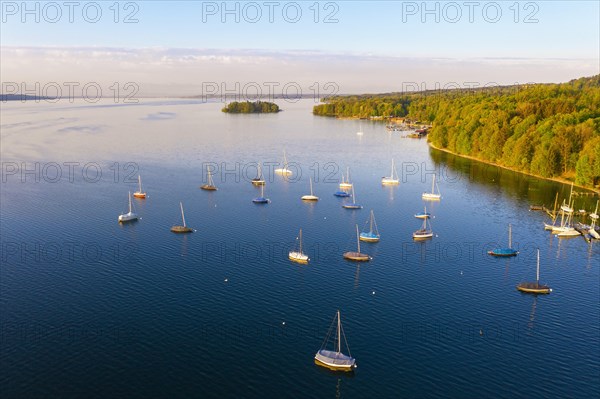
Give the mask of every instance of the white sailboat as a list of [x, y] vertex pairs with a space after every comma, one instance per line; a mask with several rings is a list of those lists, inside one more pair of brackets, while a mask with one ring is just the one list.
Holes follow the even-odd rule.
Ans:
[[[351, 357], [350, 351], [342, 328], [340, 311], [338, 310], [320, 350], [315, 355], [315, 363], [320, 366], [336, 371], [352, 371], [357, 367], [355, 358]], [[336, 326], [336, 335], [334, 338], [334, 350], [329, 350], [325, 349], [329, 341], [334, 325]], [[343, 339], [347, 349], [348, 349], [348, 355], [342, 354], [342, 339]]]
[[256, 177], [252, 179], [252, 184], [257, 186], [259, 185], [263, 185], [266, 183], [264, 178], [262, 172], [261, 164], [259, 162], [257, 165], [257, 175]]
[[215, 191], [218, 189], [217, 188], [214, 184], [212, 177], [212, 175], [210, 169], [207, 164], [207, 184], [201, 186], [200, 188], [204, 190], [211, 191]]
[[349, 167], [347, 167], [346, 176], [346, 180], [344, 180], [344, 176], [342, 173], [342, 181], [339, 185], [339, 188], [342, 189], [348, 189], [352, 188], [352, 183], [350, 182], [349, 171]]
[[310, 184], [310, 195], [305, 195], [300, 198], [304, 201], [318, 201], [319, 199], [319, 197], [314, 195], [313, 192], [312, 182], [312, 178], [309, 178]]
[[142, 189], [141, 177], [142, 176], [138, 175], [138, 191], [134, 192], [133, 195], [135, 198], [144, 199], [147, 197], [146, 192], [143, 192]]
[[396, 170], [395, 169], [394, 164], [394, 160], [392, 157], [391, 169], [391, 173], [389, 177], [383, 177], [381, 181], [382, 185], [398, 185], [399, 183], [398, 175]]
[[133, 221], [138, 219], [138, 215], [133, 210], [131, 198], [131, 192], [129, 192], [128, 195], [128, 209], [129, 209], [128, 213], [122, 214], [118, 216], [118, 222], [122, 223], [127, 222]]
[[294, 250], [289, 252], [288, 256], [290, 260], [297, 263], [306, 264], [308, 263], [310, 259], [309, 259], [308, 255], [304, 254], [302, 250], [302, 229], [300, 229], [298, 238], [297, 239], [299, 243], [299, 248], [298, 250], [294, 249]]
[[356, 225], [356, 235], [357, 247], [357, 251], [355, 252], [350, 251], [343, 254], [344, 259], [350, 260], [353, 261], [362, 262], [371, 260], [371, 257], [369, 255], [361, 253], [360, 250], [360, 241], [359, 236], [358, 225]]
[[[424, 240], [429, 239], [433, 237], [433, 233], [431, 229], [431, 225], [428, 226], [428, 218], [424, 218], [423, 221], [421, 228], [413, 233], [413, 239], [416, 240]], [[426, 214], [426, 210], [425, 208], [425, 212]]]
[[183, 209], [182, 202], [180, 202], [180, 208], [182, 220], [183, 225], [175, 225], [171, 227], [170, 231], [176, 233], [190, 233], [194, 231], [194, 230], [186, 225], [186, 222]]
[[281, 168], [276, 169], [273, 171], [277, 174], [286, 175], [291, 175], [292, 173], [292, 171], [288, 169], [288, 163], [285, 150], [283, 152], [283, 167]]
[[370, 222], [369, 220], [370, 227], [369, 231], [360, 233], [359, 239], [362, 241], [369, 242], [378, 242], [380, 239], [380, 235], [378, 231], [377, 225], [375, 221], [374, 216], [373, 210], [371, 210], [370, 215]]
[[435, 184], [435, 179], [436, 175], [434, 174], [433, 176], [431, 193], [424, 192], [422, 195], [422, 199], [427, 200], [439, 200], [441, 199], [441, 195], [439, 191], [439, 187], [438, 186], [438, 191], [436, 194], [435, 189], [436, 185]]

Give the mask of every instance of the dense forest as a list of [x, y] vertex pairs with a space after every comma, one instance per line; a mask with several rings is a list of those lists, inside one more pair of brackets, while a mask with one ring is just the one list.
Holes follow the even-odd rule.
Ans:
[[593, 187], [600, 185], [600, 75], [588, 78], [583, 78], [560, 84], [540, 84], [479, 89], [461, 89], [444, 91], [353, 96], [339, 96], [326, 99], [326, 103], [315, 106], [312, 112], [316, 115], [342, 117], [406, 117], [433, 125], [428, 138], [431, 144], [457, 154], [471, 156], [481, 160], [544, 177], [556, 177], [572, 180], [583, 186]]
[[235, 101], [228, 104], [223, 108], [222, 107], [222, 112], [229, 113], [276, 113], [280, 111], [279, 105], [269, 102], [258, 101], [252, 102], [247, 101], [243, 102], [235, 102]]

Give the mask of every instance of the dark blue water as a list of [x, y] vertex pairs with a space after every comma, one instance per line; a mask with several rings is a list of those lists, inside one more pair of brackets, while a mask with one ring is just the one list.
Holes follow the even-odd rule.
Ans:
[[[363, 136], [357, 136], [358, 121], [312, 117], [310, 101], [280, 105], [285, 111], [275, 115], [227, 115], [219, 112], [220, 104], [150, 100], [135, 106], [37, 105], [11, 104], [2, 108], [3, 175], [1, 201], [2, 266], [0, 270], [0, 391], [3, 397], [462, 397], [580, 397], [600, 395], [599, 332], [599, 242], [588, 244], [581, 237], [559, 240], [543, 230], [544, 214], [529, 211], [529, 204], [553, 205], [557, 191], [560, 201], [568, 196], [570, 187], [513, 173], [430, 150], [425, 142], [387, 133], [381, 124], [362, 122]], [[339, 376], [312, 363], [336, 310], [340, 308], [348, 342], [359, 367], [353, 376]], [[263, 207], [250, 202], [260, 192], [248, 182], [257, 173], [252, 162], [281, 162], [283, 149], [298, 172], [289, 180], [268, 174], [265, 195], [273, 202]], [[435, 238], [415, 244], [410, 236], [422, 223], [412, 215], [423, 210], [422, 192], [429, 190], [434, 169], [438, 175], [442, 201], [428, 204]], [[363, 231], [373, 208], [382, 241], [360, 247], [374, 259], [361, 265], [344, 261], [341, 253], [356, 249], [355, 224]], [[150, 197], [133, 202], [142, 220], [122, 227], [116, 217], [126, 209], [128, 190], [135, 191], [138, 172]], [[516, 292], [515, 284], [535, 279], [535, 251], [541, 251], [541, 280], [555, 289], [550, 295], [535, 297]], [[348, 165], [362, 211], [343, 210], [344, 199], [334, 197], [342, 173]], [[508, 223], [513, 224], [513, 245], [522, 252], [513, 259], [492, 259], [485, 251], [506, 243]], [[287, 256], [301, 227], [311, 263], [303, 266], [288, 262]], [[186, 236], [172, 234], [168, 228], [180, 222], [179, 201], [183, 201], [187, 224], [198, 231]], [[213, 177], [220, 190], [207, 193], [197, 188], [204, 183], [206, 162], [218, 168]], [[398, 187], [381, 187], [380, 177], [389, 175], [392, 156], [402, 181]], [[312, 176], [319, 203], [303, 203], [299, 198], [309, 192], [308, 178]], [[594, 209], [596, 196], [576, 196], [575, 208]], [[64, 162], [78, 162], [69, 178]], [[61, 167], [62, 177], [55, 177], [53, 161]], [[26, 175], [21, 162], [34, 171]]]

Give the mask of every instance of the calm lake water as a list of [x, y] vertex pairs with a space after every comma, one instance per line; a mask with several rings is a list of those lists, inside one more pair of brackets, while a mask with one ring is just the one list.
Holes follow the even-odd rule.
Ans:
[[[403, 397], [412, 398], [435, 397], [594, 397], [600, 395], [599, 332], [600, 307], [599, 276], [600, 243], [587, 244], [582, 237], [560, 240], [543, 230], [544, 214], [529, 211], [529, 204], [553, 205], [557, 191], [560, 202], [569, 196], [570, 187], [517, 174], [431, 150], [424, 140], [406, 139], [376, 123], [314, 117], [310, 111], [315, 102], [279, 103], [285, 111], [274, 115], [228, 115], [220, 112], [221, 104], [182, 100], [145, 100], [136, 105], [2, 103], [2, 150], [0, 309], [0, 391], [4, 398], [55, 397], [324, 397]], [[321, 369], [312, 362], [337, 309], [341, 310], [344, 329], [358, 368], [353, 375], [339, 375]], [[363, 231], [372, 208], [381, 236], [380, 243], [360, 245], [374, 260], [360, 265], [343, 260], [342, 252], [356, 249], [355, 224]], [[345, 200], [332, 196], [347, 166], [362, 210], [352, 211], [340, 207]], [[554, 288], [549, 296], [519, 294], [514, 285], [535, 279], [535, 252], [541, 252], [541, 280]], [[141, 221], [119, 226], [117, 216], [127, 209], [127, 191], [135, 191], [139, 173], [149, 198], [133, 201]], [[432, 214], [433, 240], [415, 244], [410, 236], [422, 223], [413, 217], [426, 206]], [[261, 193], [248, 181], [256, 175], [256, 162], [263, 162], [270, 204], [261, 207], [250, 202]], [[311, 263], [303, 266], [288, 262], [287, 256], [301, 227]], [[513, 246], [522, 252], [513, 259], [492, 259], [485, 251], [507, 243], [509, 222], [513, 232]], [[183, 202], [187, 224], [198, 231], [186, 236], [172, 234], [169, 227], [180, 222], [179, 201]], [[438, 175], [442, 201], [424, 204], [420, 193], [430, 190], [434, 170]], [[268, 173], [282, 161], [284, 148], [294, 174], [289, 180]], [[389, 175], [393, 157], [402, 183], [395, 187], [381, 187], [380, 178]], [[207, 163], [213, 168], [217, 192], [201, 191]], [[593, 210], [597, 197], [577, 195], [574, 208]], [[299, 197], [308, 193], [311, 176], [319, 203], [303, 203]]]

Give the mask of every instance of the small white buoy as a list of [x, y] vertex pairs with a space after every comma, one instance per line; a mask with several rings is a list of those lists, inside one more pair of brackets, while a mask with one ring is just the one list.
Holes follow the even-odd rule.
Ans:
[[284, 322], [283, 320], [282, 325], [285, 325], [285, 321]]
[[461, 271], [460, 274], [463, 275], [463, 271]]
[[375, 291], [372, 291], [372, 295], [375, 295]]
[[228, 278], [226, 278], [225, 277], [224, 282], [228, 282]]
[[481, 328], [480, 331], [480, 336], [483, 336], [483, 332]]

